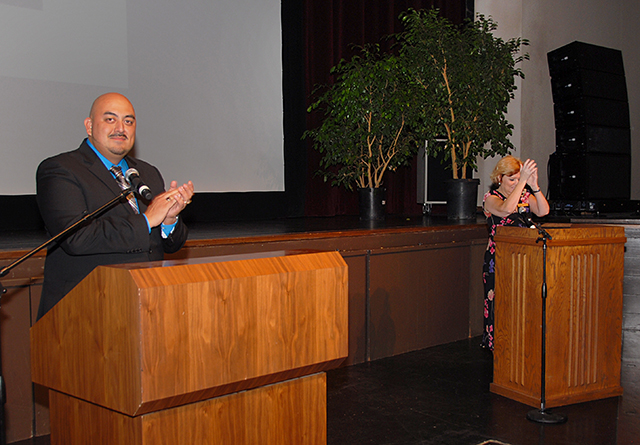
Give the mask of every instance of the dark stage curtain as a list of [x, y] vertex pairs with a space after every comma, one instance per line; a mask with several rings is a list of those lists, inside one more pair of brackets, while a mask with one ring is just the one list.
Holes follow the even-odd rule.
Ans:
[[[434, 7], [440, 9], [442, 15], [457, 23], [463, 22], [466, 12], [466, 0], [306, 0], [304, 8], [305, 60], [305, 71], [307, 106], [312, 102], [311, 94], [316, 85], [327, 85], [333, 81], [329, 70], [342, 59], [349, 59], [355, 54], [351, 45], [362, 45], [366, 43], [379, 43], [384, 47], [383, 37], [403, 30], [398, 17], [402, 11], [411, 8], [419, 10]], [[332, 186], [316, 174], [321, 156], [308, 141], [307, 146], [307, 173], [305, 203], [305, 216], [317, 216], [358, 215], [358, 200], [356, 191], [348, 191], [341, 187]], [[417, 163], [415, 158], [411, 166], [386, 173], [383, 186], [387, 188], [387, 214], [413, 215], [421, 214], [422, 206], [417, 203]], [[315, 128], [321, 123], [321, 113], [307, 115], [307, 128]]]

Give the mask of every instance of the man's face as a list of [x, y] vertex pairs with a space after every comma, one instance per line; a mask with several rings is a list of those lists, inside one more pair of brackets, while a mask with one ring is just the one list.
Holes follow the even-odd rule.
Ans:
[[126, 97], [115, 93], [109, 93], [98, 98], [93, 104], [89, 118], [85, 119], [85, 126], [89, 139], [96, 149], [111, 162], [115, 164], [119, 163], [132, 149], [135, 141], [136, 123], [135, 112], [132, 105]]

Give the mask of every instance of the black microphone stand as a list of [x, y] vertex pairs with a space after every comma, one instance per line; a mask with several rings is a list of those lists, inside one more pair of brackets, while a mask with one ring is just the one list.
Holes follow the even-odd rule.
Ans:
[[538, 230], [540, 237], [536, 239], [536, 243], [543, 242], [543, 279], [541, 292], [542, 298], [542, 326], [541, 330], [542, 334], [541, 359], [541, 408], [532, 410], [527, 413], [527, 419], [537, 423], [548, 424], [560, 424], [567, 421], [567, 415], [556, 413], [550, 413], [546, 408], [545, 389], [546, 391], [546, 307], [547, 293], [546, 270], [547, 240], [553, 239], [546, 230], [529, 218], [527, 222]]
[[[12, 263], [0, 270], [0, 278], [6, 276], [12, 269], [26, 260], [50, 244], [64, 237], [76, 229], [86, 221], [98, 215], [107, 210], [117, 202], [125, 198], [132, 191], [131, 187], [123, 189], [121, 193], [111, 200], [99, 208], [83, 217], [75, 223]], [[4, 418], [4, 406], [6, 401], [5, 382], [2, 374], [1, 353], [0, 355], [0, 445], [6, 445], [6, 429]], [[0, 298], [7, 290], [0, 282]]]

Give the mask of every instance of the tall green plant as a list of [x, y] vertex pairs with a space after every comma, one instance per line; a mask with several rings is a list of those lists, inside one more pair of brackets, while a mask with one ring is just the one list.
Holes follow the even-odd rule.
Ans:
[[331, 179], [333, 185], [343, 185], [348, 189], [357, 188], [374, 188], [382, 186], [384, 173], [408, 163], [417, 150], [409, 130], [409, 110], [416, 98], [406, 86], [408, 80], [396, 56], [381, 53], [379, 45], [369, 45], [360, 48], [360, 53], [348, 61], [342, 60], [330, 71], [337, 76], [336, 81], [310, 106], [308, 111], [324, 110], [324, 120], [319, 128], [307, 131], [304, 136], [313, 139], [314, 146], [322, 155], [320, 168], [325, 181]]
[[525, 76], [516, 65], [529, 55], [519, 55], [521, 47], [528, 44], [527, 39], [513, 38], [506, 41], [493, 35], [498, 25], [491, 19], [478, 14], [476, 21], [468, 21], [459, 27], [439, 15], [437, 9], [417, 11], [410, 9], [400, 15], [405, 31], [398, 35], [402, 63], [407, 67], [422, 105], [414, 109], [418, 124], [415, 129], [427, 143], [428, 154], [434, 155], [444, 148], [436, 143], [436, 139], [446, 139], [445, 157], [450, 163], [454, 179], [466, 178], [467, 167], [477, 171], [477, 158], [508, 154], [513, 148], [510, 138], [513, 128], [506, 118], [507, 107], [516, 89], [515, 78]]

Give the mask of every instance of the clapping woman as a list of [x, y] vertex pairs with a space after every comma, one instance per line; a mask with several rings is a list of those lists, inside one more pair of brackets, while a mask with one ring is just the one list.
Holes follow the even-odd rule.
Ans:
[[485, 297], [484, 306], [484, 327], [482, 343], [483, 347], [493, 350], [494, 345], [495, 252], [495, 244], [494, 237], [498, 226], [512, 226], [527, 227], [527, 216], [532, 213], [538, 216], [543, 216], [549, 213], [549, 205], [538, 184], [538, 169], [534, 160], [527, 159], [524, 163], [517, 158], [510, 155], [501, 159], [496, 165], [490, 177], [491, 185], [489, 191], [484, 195], [483, 208], [487, 221], [489, 232], [489, 239], [484, 259], [483, 276]]

